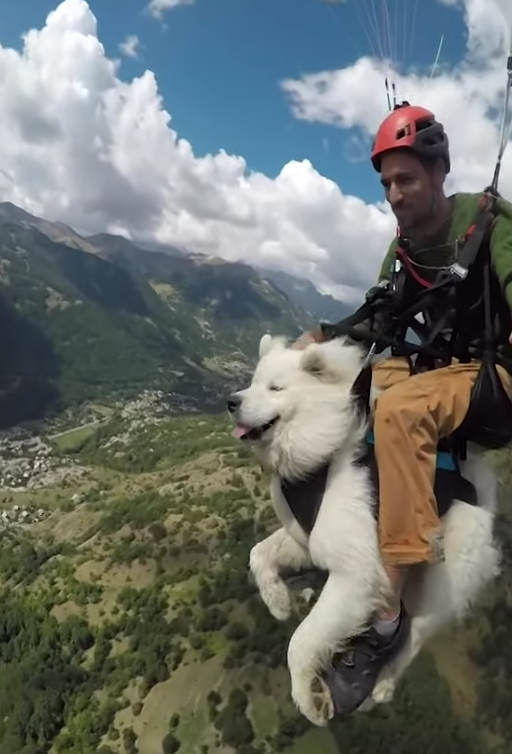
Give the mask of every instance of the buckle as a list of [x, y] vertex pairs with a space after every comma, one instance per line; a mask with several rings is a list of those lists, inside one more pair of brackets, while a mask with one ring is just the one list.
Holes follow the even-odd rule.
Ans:
[[456, 262], [450, 268], [450, 275], [455, 277], [459, 280], [463, 280], [467, 277], [468, 273], [468, 269]]

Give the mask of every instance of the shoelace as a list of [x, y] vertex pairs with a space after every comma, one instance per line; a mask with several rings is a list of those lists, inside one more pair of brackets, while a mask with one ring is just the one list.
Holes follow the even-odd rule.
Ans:
[[385, 637], [381, 636], [370, 626], [359, 635], [352, 640], [348, 647], [343, 653], [339, 655], [339, 659], [344, 666], [349, 667], [355, 667], [355, 658], [356, 650], [367, 647], [371, 650], [369, 653], [373, 659], [376, 655], [375, 650], [378, 650], [380, 646], [387, 644], [392, 637]]

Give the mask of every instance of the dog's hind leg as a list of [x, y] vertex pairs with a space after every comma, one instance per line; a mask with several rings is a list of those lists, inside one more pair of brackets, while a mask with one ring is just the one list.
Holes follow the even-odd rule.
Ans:
[[331, 573], [315, 605], [293, 634], [288, 647], [288, 665], [290, 673], [292, 698], [302, 714], [315, 725], [322, 726], [334, 715], [334, 708], [330, 692], [320, 676], [323, 670], [328, 666], [336, 652], [342, 650], [347, 640], [359, 634], [363, 628], [368, 618], [369, 595], [366, 599], [359, 583], [351, 578]]
[[273, 616], [278, 620], [285, 620], [289, 617], [291, 610], [291, 603], [289, 590], [279, 572], [286, 569], [297, 571], [311, 566], [311, 561], [308, 551], [289, 535], [284, 528], [280, 528], [264, 540], [255, 545], [251, 550], [249, 562], [251, 571], [262, 599]]

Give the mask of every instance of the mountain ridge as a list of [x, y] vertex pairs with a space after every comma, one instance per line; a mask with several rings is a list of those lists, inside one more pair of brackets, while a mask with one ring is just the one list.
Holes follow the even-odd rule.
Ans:
[[[279, 284], [250, 265], [197, 254], [185, 254], [169, 248], [157, 250], [143, 249], [129, 239], [104, 233], [84, 238], [67, 226], [36, 217], [6, 201], [0, 204], [0, 307], [11, 328], [0, 336], [0, 345], [9, 357], [0, 368], [0, 426], [6, 426], [111, 394], [132, 395], [148, 387], [174, 394], [179, 403], [195, 404], [203, 410], [220, 406], [226, 391], [248, 379], [256, 360], [259, 338], [266, 331], [295, 337], [316, 322], [318, 311], [303, 307], [303, 298], [294, 295], [294, 286]], [[23, 338], [31, 347], [21, 346]]]
[[219, 257], [192, 251], [187, 252], [172, 245], [158, 242], [136, 242], [121, 235], [102, 232], [86, 236], [82, 235], [66, 224], [60, 221], [50, 221], [29, 212], [8, 201], [0, 202], [0, 226], [13, 221], [22, 225], [35, 228], [54, 241], [90, 253], [109, 256], [114, 253], [131, 252], [164, 254], [173, 257], [182, 257], [210, 264], [216, 263], [225, 265], [242, 264], [256, 271], [256, 273], [273, 284], [292, 301], [302, 307], [313, 316], [319, 318], [338, 317], [338, 311], [342, 312], [338, 319], [350, 311], [350, 307], [330, 294], [325, 294], [318, 290], [311, 281], [281, 270], [273, 270], [239, 261], [231, 262]]

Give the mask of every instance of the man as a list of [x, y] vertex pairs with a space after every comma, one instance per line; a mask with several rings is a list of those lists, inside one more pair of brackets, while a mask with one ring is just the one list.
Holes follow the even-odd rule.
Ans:
[[[338, 713], [348, 713], [357, 708], [371, 692], [382, 668], [402, 647], [408, 631], [408, 621], [401, 603], [401, 592], [409, 566], [421, 563], [434, 563], [443, 557], [442, 535], [433, 488], [438, 440], [451, 435], [463, 423], [481, 362], [453, 363], [447, 366], [432, 365], [411, 376], [408, 359], [393, 355], [373, 365], [372, 383], [384, 390], [376, 403], [373, 418], [376, 458], [379, 470], [379, 538], [382, 557], [394, 591], [394, 598], [386, 609], [376, 616], [369, 630], [356, 641], [348, 662], [341, 661], [336, 669], [335, 707]], [[474, 222], [480, 195], [468, 194], [445, 195], [444, 182], [450, 168], [448, 139], [442, 126], [430, 111], [404, 103], [396, 108], [384, 121], [377, 132], [371, 155], [373, 165], [380, 174], [386, 197], [398, 221], [401, 241], [407, 238], [408, 291], [423, 289], [436, 281], [438, 275], [458, 260], [459, 241]], [[512, 355], [512, 209], [512, 205], [499, 198], [488, 238], [491, 262], [505, 309], [506, 328], [501, 337], [500, 349], [508, 356]], [[392, 241], [378, 277], [381, 283], [391, 279], [396, 262], [399, 238]], [[299, 348], [328, 339], [327, 328], [322, 326], [304, 335], [294, 344]], [[498, 373], [507, 396], [512, 400], [512, 375], [498, 365]]]

